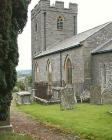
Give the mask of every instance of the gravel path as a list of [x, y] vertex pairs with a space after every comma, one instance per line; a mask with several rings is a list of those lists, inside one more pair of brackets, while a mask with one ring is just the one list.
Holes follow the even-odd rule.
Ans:
[[25, 114], [26, 113], [11, 110], [11, 122], [13, 126], [14, 130], [14, 132], [22, 134], [25, 134], [30, 135], [36, 138], [36, 139], [43, 140], [81, 140], [78, 136], [74, 136], [70, 134], [65, 134], [61, 132], [55, 128], [51, 127], [36, 121], [32, 119], [32, 118]]

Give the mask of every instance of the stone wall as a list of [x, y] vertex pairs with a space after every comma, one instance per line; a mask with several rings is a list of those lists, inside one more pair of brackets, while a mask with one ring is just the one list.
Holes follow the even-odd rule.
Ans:
[[34, 63], [38, 63], [39, 69], [39, 82], [48, 82], [47, 73], [47, 61], [49, 60], [51, 62], [52, 68], [52, 78], [54, 82], [56, 82], [60, 81], [60, 54], [53, 54], [55, 55], [51, 55], [36, 59]]
[[[100, 85], [104, 87], [105, 87], [104, 82], [102, 82], [106, 79], [105, 78], [107, 78], [106, 82], [107, 81], [109, 80], [107, 79], [112, 77], [111, 74], [112, 70], [111, 72], [112, 62], [112, 54], [111, 52], [109, 53], [97, 54], [92, 56], [92, 82], [93, 86], [95, 84]], [[106, 70], [107, 68], [107, 77], [104, 78], [104, 76], [103, 70]], [[104, 67], [105, 65], [105, 69]]]
[[[74, 49], [69, 50], [59, 53], [61, 52], [54, 54], [42, 57], [39, 58], [34, 60], [34, 63], [38, 63], [39, 69], [39, 81], [37, 82], [48, 82], [47, 75], [47, 70], [46, 68], [48, 59], [51, 63], [52, 69], [52, 85], [57, 86], [65, 86], [66, 84], [66, 72], [65, 68], [64, 64], [65, 66], [65, 61], [67, 57], [71, 60], [72, 66], [72, 83], [76, 93], [78, 94], [82, 92], [83, 90], [84, 74], [84, 65], [82, 57], [83, 53], [83, 51], [82, 47], [77, 48], [77, 47]], [[62, 64], [60, 63], [61, 61], [62, 63]]]
[[101, 87], [101, 93], [102, 99], [102, 103], [112, 103], [112, 54], [111, 52], [109, 53], [110, 52], [106, 53], [98, 54], [92, 56], [92, 83], [94, 87], [96, 85]]
[[112, 23], [110, 23], [110, 24], [94, 34], [88, 38], [84, 41], [82, 42], [83, 46], [83, 50], [84, 48], [83, 52], [84, 66], [84, 84], [85, 82], [84, 88], [90, 89], [90, 86], [92, 83], [91, 84], [92, 80], [92, 70], [94, 70], [92, 66], [93, 62], [92, 63], [92, 58], [91, 51], [105, 42], [106, 42], [110, 39], [112, 38]]

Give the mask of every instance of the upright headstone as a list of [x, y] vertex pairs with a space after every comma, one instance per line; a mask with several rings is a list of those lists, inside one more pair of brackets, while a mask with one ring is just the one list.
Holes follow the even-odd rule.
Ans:
[[62, 87], [52, 87], [52, 96], [51, 100], [55, 101], [59, 101], [60, 99], [60, 91], [64, 88]]
[[102, 103], [105, 104], [112, 104], [112, 89], [104, 89], [106, 90], [102, 91]]
[[102, 104], [102, 99], [101, 86], [94, 85], [96, 86], [91, 86], [90, 91], [90, 102], [96, 104]]
[[75, 100], [74, 92], [73, 87], [66, 87], [61, 90], [60, 91], [60, 109], [63, 110], [69, 110], [74, 108]]

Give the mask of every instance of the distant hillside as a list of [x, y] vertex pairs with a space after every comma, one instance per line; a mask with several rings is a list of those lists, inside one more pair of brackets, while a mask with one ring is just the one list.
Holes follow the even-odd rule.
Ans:
[[29, 70], [17, 70], [17, 75], [20, 76], [24, 76], [31, 75], [31, 72], [33, 71]]

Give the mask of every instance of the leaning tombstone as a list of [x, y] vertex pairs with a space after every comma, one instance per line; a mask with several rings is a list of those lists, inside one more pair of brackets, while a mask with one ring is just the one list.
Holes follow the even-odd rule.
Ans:
[[74, 95], [74, 92], [73, 87], [69, 86], [70, 87], [66, 87], [60, 90], [60, 109], [63, 110], [70, 110], [74, 108], [74, 105], [76, 101], [74, 100], [76, 99]]

